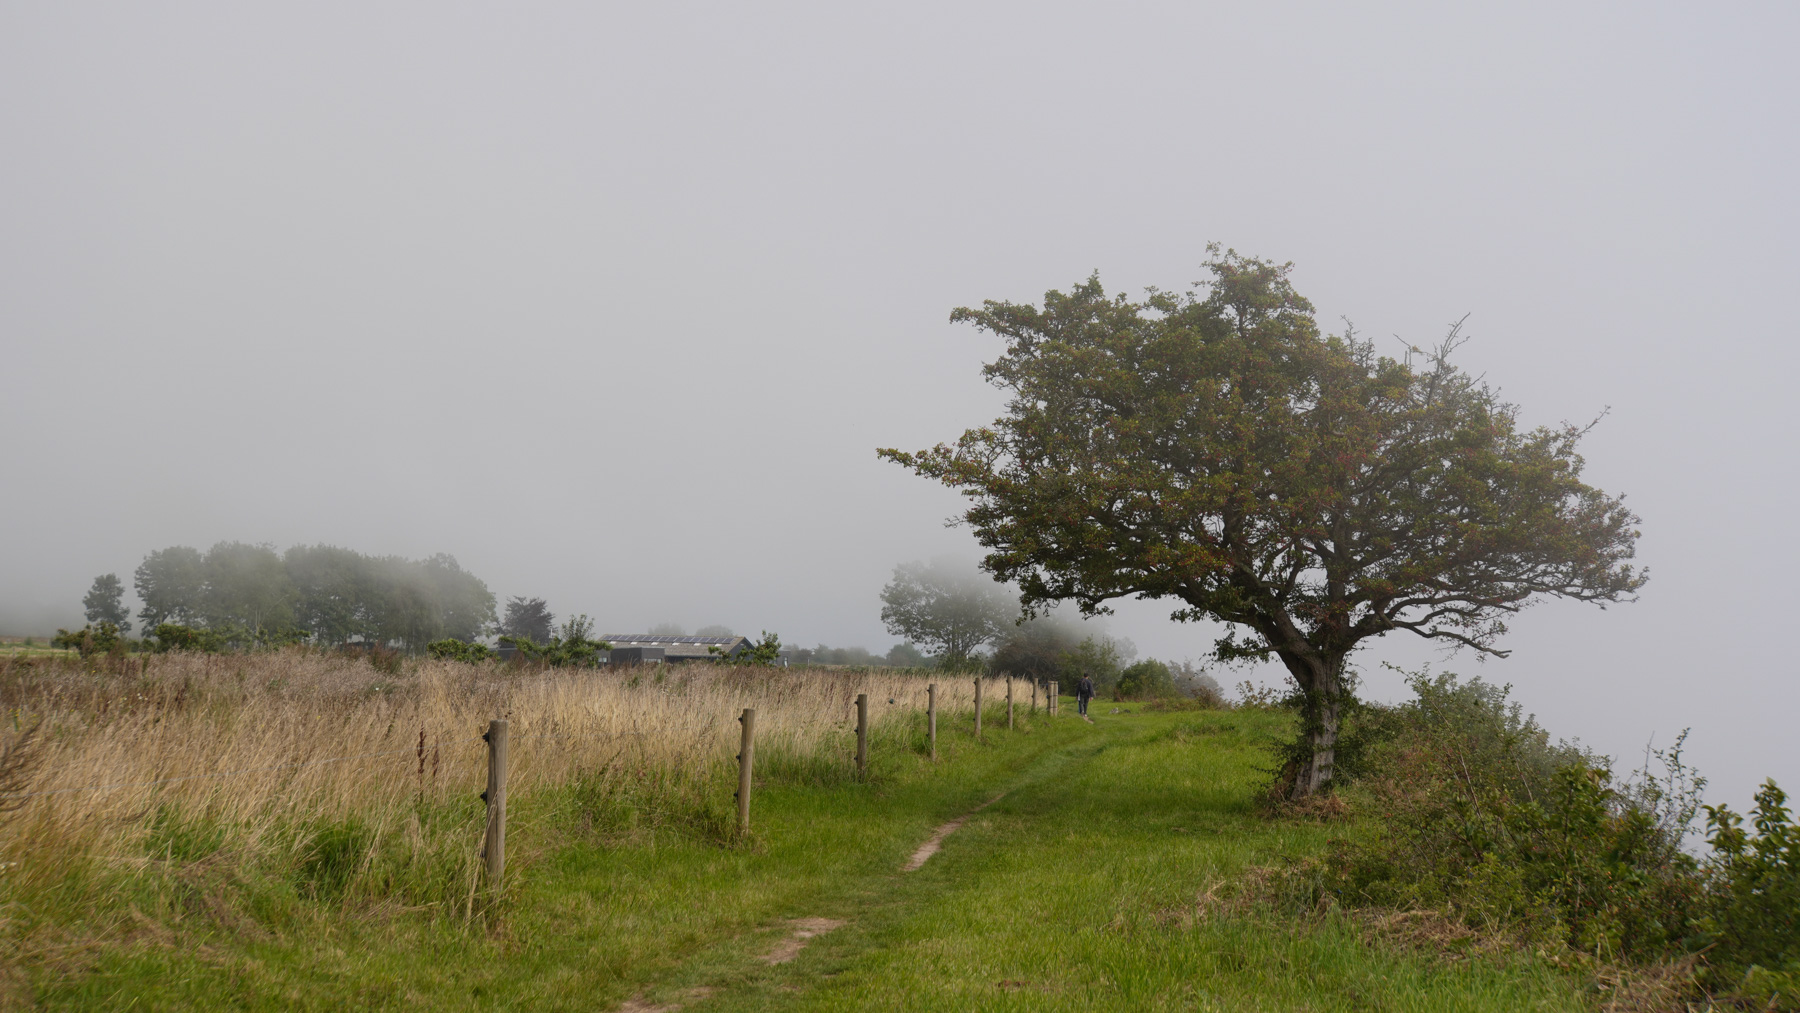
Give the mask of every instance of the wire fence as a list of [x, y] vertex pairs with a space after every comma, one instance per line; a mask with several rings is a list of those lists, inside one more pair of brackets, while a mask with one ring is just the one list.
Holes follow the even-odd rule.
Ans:
[[[208, 780], [219, 780], [248, 775], [301, 770], [354, 761], [400, 756], [415, 756], [424, 761], [424, 746], [422, 740], [419, 745], [402, 748], [355, 752], [330, 757], [150, 779], [112, 782], [24, 791], [0, 792], [0, 803], [19, 802], [34, 798], [105, 791], [152, 788], [174, 784]], [[668, 733], [656, 733], [637, 730], [623, 730], [598, 734], [580, 734], [548, 731], [512, 735], [512, 742], [549, 741], [564, 743], [580, 741], [594, 744], [632, 738], [669, 737]], [[483, 741], [487, 736], [479, 735], [447, 740], [433, 740], [432, 753], [445, 746], [453, 747]], [[1051, 713], [1053, 697], [1046, 691], [1046, 710]], [[854, 700], [846, 693], [846, 710], [854, 710]], [[897, 704], [899, 693], [887, 702]], [[920, 689], [915, 695], [924, 695]]]

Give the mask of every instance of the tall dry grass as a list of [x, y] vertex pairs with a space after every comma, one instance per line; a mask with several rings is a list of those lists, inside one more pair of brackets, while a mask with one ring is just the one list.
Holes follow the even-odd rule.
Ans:
[[[683, 808], [703, 818], [713, 794], [720, 814], [730, 805], [728, 782], [743, 708], [757, 708], [758, 753], [774, 763], [847, 763], [857, 693], [869, 693], [876, 723], [897, 726], [925, 707], [925, 678], [891, 671], [763, 670], [704, 665], [619, 671], [537, 669], [419, 660], [385, 672], [364, 659], [297, 649], [252, 655], [166, 655], [106, 660], [14, 659], [0, 663], [1, 748], [0, 851], [12, 888], [65, 876], [69, 863], [141, 864], [185, 850], [228, 851], [242, 861], [269, 854], [314, 863], [332, 827], [354, 826], [352, 863], [368, 873], [387, 840], [406, 843], [408, 865], [445, 864], [441, 886], [472, 878], [487, 763], [481, 734], [492, 717], [508, 719], [512, 760], [508, 795], [525, 800], [542, 787], [575, 785], [630, 822]], [[940, 677], [939, 706], [945, 714], [970, 711], [974, 687], [966, 677]], [[1004, 693], [998, 683], [985, 690], [990, 702]]]

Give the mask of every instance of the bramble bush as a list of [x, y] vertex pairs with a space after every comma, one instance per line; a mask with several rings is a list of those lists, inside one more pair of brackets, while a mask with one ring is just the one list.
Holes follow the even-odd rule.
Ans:
[[[1373, 816], [1371, 837], [1334, 841], [1324, 873], [1307, 889], [1350, 906], [1444, 910], [1472, 926], [1612, 962], [1647, 962], [1683, 956], [1697, 959], [1694, 984], [1715, 997], [1765, 1010], [1800, 1010], [1800, 836], [1783, 791], [1769, 780], [1756, 795], [1749, 822], [1726, 807], [1700, 805], [1705, 780], [1683, 761], [1684, 731], [1668, 749], [1648, 751], [1645, 767], [1620, 781], [1606, 758], [1569, 743], [1557, 743], [1498, 686], [1417, 672], [1408, 679], [1417, 698], [1398, 708], [1360, 707], [1355, 718], [1370, 745], [1361, 779], [1345, 793]], [[1699, 859], [1682, 847], [1703, 809], [1711, 854]]]
[[1704, 892], [1697, 861], [1682, 850], [1704, 782], [1681, 762], [1681, 741], [1656, 754], [1667, 772], [1660, 780], [1644, 774], [1619, 783], [1605, 758], [1568, 744], [1551, 745], [1547, 733], [1507, 699], [1508, 688], [1420, 674], [1410, 680], [1418, 699], [1387, 712], [1388, 738], [1370, 757], [1369, 773], [1359, 790], [1379, 816], [1372, 840], [1336, 843], [1332, 862], [1336, 885], [1350, 903], [1450, 909], [1472, 925], [1511, 931], [1542, 943], [1557, 943], [1610, 960], [1653, 956], [1682, 948]]

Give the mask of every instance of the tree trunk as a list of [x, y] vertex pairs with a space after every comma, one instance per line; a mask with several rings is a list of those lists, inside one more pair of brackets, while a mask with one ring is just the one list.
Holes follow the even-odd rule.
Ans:
[[1346, 657], [1344, 653], [1323, 653], [1306, 656], [1284, 654], [1280, 656], [1303, 690], [1301, 739], [1299, 753], [1300, 768], [1296, 773], [1290, 797], [1296, 800], [1312, 796], [1328, 789], [1335, 773], [1335, 748], [1340, 729], [1343, 700], [1343, 673]]

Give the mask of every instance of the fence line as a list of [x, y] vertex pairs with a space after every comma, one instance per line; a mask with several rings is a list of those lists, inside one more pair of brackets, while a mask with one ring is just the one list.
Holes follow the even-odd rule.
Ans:
[[[225, 778], [255, 773], [301, 769], [346, 761], [386, 756], [407, 755], [418, 756], [420, 747], [415, 745], [400, 749], [367, 752], [285, 764], [197, 774], [143, 781], [49, 789], [27, 792], [0, 793], [0, 800], [20, 799], [73, 793], [147, 787], [198, 780]], [[640, 731], [620, 731], [599, 735], [584, 735], [554, 732], [529, 733], [510, 737], [512, 741], [527, 739], [581, 740], [604, 741], [629, 737], [644, 737], [652, 734]], [[865, 769], [867, 742], [867, 710], [866, 693], [847, 703], [860, 711], [857, 730], [859, 742], [858, 759], [859, 772]], [[927, 687], [932, 759], [935, 759], [935, 683]], [[444, 745], [452, 746], [486, 740], [486, 734], [466, 738], [432, 742], [434, 749]], [[975, 681], [975, 720], [978, 735], [980, 726], [981, 679]]]

